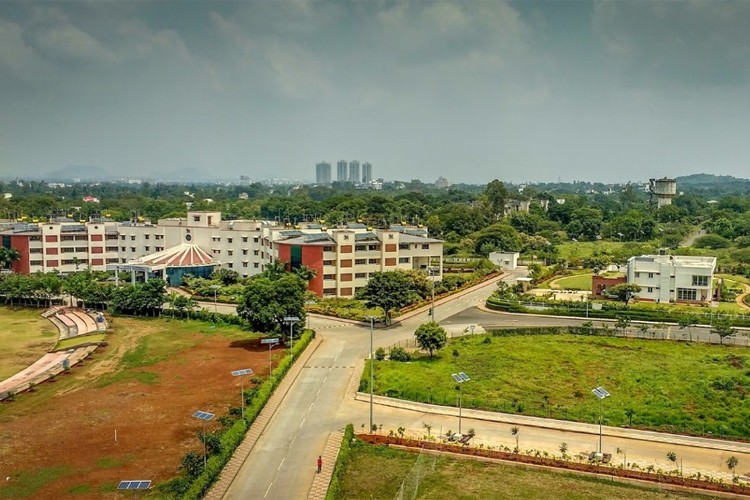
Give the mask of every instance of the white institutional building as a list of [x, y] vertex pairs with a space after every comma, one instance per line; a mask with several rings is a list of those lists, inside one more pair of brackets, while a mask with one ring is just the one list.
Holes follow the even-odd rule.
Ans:
[[710, 302], [712, 298], [712, 287], [714, 270], [716, 265], [716, 257], [710, 256], [643, 255], [629, 258], [627, 262], [627, 282], [639, 285], [642, 290], [636, 294], [640, 300], [669, 303], [670, 302], [693, 303]]

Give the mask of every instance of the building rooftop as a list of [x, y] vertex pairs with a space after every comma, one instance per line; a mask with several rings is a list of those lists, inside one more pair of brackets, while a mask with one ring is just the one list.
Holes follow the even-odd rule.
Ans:
[[665, 255], [642, 255], [632, 257], [630, 258], [639, 261], [647, 262], [664, 263], [672, 262], [673, 265], [681, 267], [697, 267], [714, 268], [716, 264], [716, 256], [687, 256]]

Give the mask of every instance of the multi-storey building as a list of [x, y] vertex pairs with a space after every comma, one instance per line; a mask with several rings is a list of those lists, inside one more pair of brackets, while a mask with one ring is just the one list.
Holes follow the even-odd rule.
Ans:
[[365, 184], [372, 182], [373, 178], [372, 169], [372, 164], [369, 162], [365, 162], [361, 164], [362, 170], [362, 183]]
[[657, 302], [707, 302], [712, 300], [713, 275], [717, 258], [709, 256], [641, 255], [629, 258], [627, 262], [627, 282], [639, 285], [642, 289], [637, 295], [639, 299]]
[[331, 183], [331, 164], [327, 162], [321, 162], [316, 164], [316, 183], [326, 185]]
[[349, 180], [348, 175], [348, 169], [347, 171], [348, 165], [346, 160], [339, 160], [337, 163], [337, 182], [346, 182]]
[[360, 165], [358, 161], [354, 160], [349, 162], [349, 174], [348, 181], [355, 184], [359, 184], [361, 179], [360, 170]]
[[393, 226], [387, 229], [373, 229], [357, 223], [329, 229], [319, 224], [286, 225], [271, 221], [240, 220], [222, 221], [220, 212], [188, 212], [187, 217], [160, 219], [157, 224], [135, 221], [119, 223], [103, 219], [82, 223], [67, 220], [41, 224], [7, 224], [0, 227], [0, 244], [19, 250], [21, 260], [13, 264], [13, 270], [20, 273], [57, 270], [66, 273], [90, 266], [94, 270], [134, 270], [160, 276], [174, 285], [179, 284], [182, 274], [177, 268], [201, 269], [205, 272], [217, 267], [234, 270], [244, 277], [261, 273], [267, 264], [277, 260], [287, 262], [292, 268], [304, 265], [317, 272], [309, 288], [319, 295], [349, 297], [368, 280], [373, 272], [401, 269], [433, 269], [436, 281], [442, 278], [442, 241], [428, 237], [427, 229], [418, 227]]

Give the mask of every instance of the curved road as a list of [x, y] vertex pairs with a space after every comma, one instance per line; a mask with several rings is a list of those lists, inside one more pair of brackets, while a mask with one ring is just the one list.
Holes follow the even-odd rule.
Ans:
[[[310, 324], [324, 340], [307, 362], [240, 470], [224, 498], [233, 499], [261, 498], [274, 499], [294, 499], [307, 497], [314, 479], [316, 459], [322, 453], [329, 434], [342, 429], [347, 423], [353, 423], [356, 429], [369, 420], [369, 403], [354, 400], [347, 389], [352, 381], [355, 385], [361, 373], [354, 365], [369, 354], [369, 329], [315, 316]], [[679, 445], [645, 441], [636, 438], [616, 436], [605, 438], [604, 451], [612, 453], [614, 460], [652, 464], [665, 470], [675, 468], [665, 458], [667, 451], [674, 451], [683, 461], [685, 474], [694, 471], [731, 478], [725, 464], [727, 457], [732, 454], [740, 458], [740, 469], [750, 464], [750, 447], [727, 442], [727, 449], [708, 449], [695, 446], [689, 438]], [[436, 319], [450, 332], [460, 332], [473, 323], [487, 328], [498, 327], [556, 325], [579, 325], [584, 319], [555, 318], [487, 312], [478, 309], [496, 287], [491, 283], [484, 287], [440, 303], [436, 306]], [[421, 437], [424, 433], [423, 423], [431, 423], [434, 434], [457, 427], [456, 417], [422, 409], [412, 410], [377, 405], [374, 421], [386, 429], [407, 428], [407, 434]], [[557, 454], [560, 443], [568, 442], [570, 454], [594, 450], [598, 443], [598, 436], [589, 432], [571, 432], [553, 428], [521, 427], [520, 443], [521, 449], [538, 449]], [[490, 445], [516, 446], [509, 432], [511, 424], [464, 417], [463, 428], [476, 428], [478, 441]], [[425, 310], [392, 327], [375, 331], [375, 348], [414, 338], [413, 331], [428, 318]], [[674, 327], [676, 336], [685, 333]], [[699, 335], [698, 328], [694, 328], [693, 338]]]

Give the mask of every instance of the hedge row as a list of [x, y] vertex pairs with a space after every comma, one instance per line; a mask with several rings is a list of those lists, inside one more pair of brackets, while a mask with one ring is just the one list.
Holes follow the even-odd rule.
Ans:
[[[273, 371], [270, 377], [259, 385], [251, 403], [245, 407], [245, 420], [241, 419], [237, 421], [221, 435], [221, 452], [208, 458], [206, 468], [204, 472], [192, 480], [182, 476], [167, 482], [159, 486], [160, 493], [174, 497], [175, 495], [183, 499], [201, 499], [217, 478], [243, 439], [249, 427], [257, 417], [269, 399], [292, 365], [293, 361], [291, 356], [286, 355]], [[308, 330], [304, 332], [299, 341], [295, 343], [293, 350], [294, 359], [298, 359], [300, 355], [314, 338], [314, 332]]]
[[[668, 322], [677, 323], [688, 314], [696, 319], [696, 324], [709, 325], [716, 314], [706, 313], [696, 313], [692, 314], [675, 311], [668, 311], [656, 309], [640, 309], [636, 307], [627, 308], [623, 307], [613, 307], [596, 310], [589, 307], [588, 311], [583, 307], [568, 307], [556, 306], [538, 309], [526, 307], [521, 302], [511, 301], [490, 297], [486, 302], [486, 306], [490, 309], [516, 313], [539, 314], [562, 316], [585, 317], [592, 319], [616, 319], [621, 317], [637, 321]], [[729, 318], [733, 326], [750, 327], [750, 316], [742, 314], [721, 314], [722, 317]]]
[[354, 432], [352, 424], [348, 424], [345, 429], [337, 459], [333, 471], [332, 477], [326, 496], [326, 500], [334, 500], [339, 493], [340, 487], [340, 478], [343, 474], [344, 470], [350, 461], [351, 450], [351, 446], [354, 440]]

